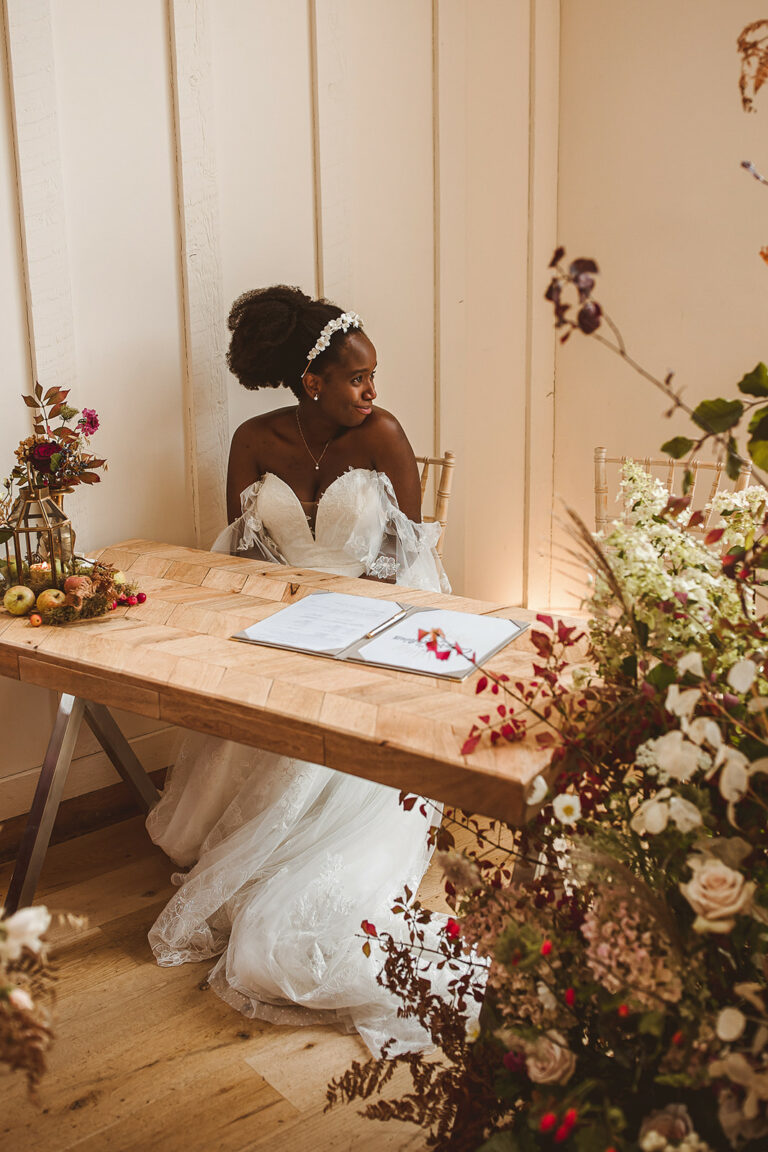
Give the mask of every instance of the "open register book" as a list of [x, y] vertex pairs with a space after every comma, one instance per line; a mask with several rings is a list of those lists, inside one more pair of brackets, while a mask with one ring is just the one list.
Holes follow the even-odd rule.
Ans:
[[[475, 668], [473, 661], [453, 651], [451, 645], [456, 644], [478, 663], [482, 663], [523, 632], [529, 625], [511, 619], [482, 616], [436, 608], [409, 606], [393, 601], [322, 591], [317, 591], [282, 609], [231, 637], [237, 640], [458, 680], [464, 680]], [[437, 640], [440, 657], [426, 648], [422, 634], [440, 630], [444, 637]]]

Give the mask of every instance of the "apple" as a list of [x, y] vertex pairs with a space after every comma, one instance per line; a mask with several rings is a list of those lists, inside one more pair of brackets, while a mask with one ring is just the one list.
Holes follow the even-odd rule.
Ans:
[[3, 602], [5, 609], [13, 615], [18, 616], [26, 615], [35, 604], [35, 594], [31, 589], [21, 585], [17, 585], [8, 589], [4, 595]]
[[57, 607], [61, 606], [66, 602], [66, 597], [64, 592], [56, 588], [48, 588], [40, 593], [37, 598], [36, 605], [38, 610], [42, 612]]
[[[10, 556], [6, 563], [2, 563], [2, 569], [3, 577], [10, 582], [12, 580], [17, 580], [19, 575], [17, 562], [15, 556]], [[26, 564], [22, 562], [21, 569], [21, 575], [25, 575], [28, 569]]]

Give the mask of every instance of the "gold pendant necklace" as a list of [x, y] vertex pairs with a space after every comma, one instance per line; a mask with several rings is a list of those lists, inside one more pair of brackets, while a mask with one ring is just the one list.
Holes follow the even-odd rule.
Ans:
[[316, 458], [309, 447], [301, 427], [298, 406], [295, 411], [298, 429], [303, 443], [315, 466], [315, 470], [319, 472], [320, 464], [330, 444], [333, 437], [329, 438], [324, 447], [319, 457]]

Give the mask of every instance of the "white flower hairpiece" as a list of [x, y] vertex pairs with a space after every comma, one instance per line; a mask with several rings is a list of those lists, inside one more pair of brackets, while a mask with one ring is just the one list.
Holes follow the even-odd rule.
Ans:
[[331, 338], [336, 331], [343, 330], [345, 334], [350, 328], [358, 328], [362, 326], [362, 321], [359, 315], [353, 312], [347, 312], [329, 321], [322, 330], [316, 342], [307, 355], [307, 364], [302, 375], [302, 380], [314, 358], [327, 349], [330, 343]]

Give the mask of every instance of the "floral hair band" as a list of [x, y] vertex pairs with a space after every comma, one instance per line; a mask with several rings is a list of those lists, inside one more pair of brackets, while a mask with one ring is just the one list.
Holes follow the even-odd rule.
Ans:
[[329, 321], [322, 330], [316, 342], [307, 355], [307, 364], [302, 375], [302, 379], [306, 374], [312, 362], [318, 355], [329, 347], [331, 338], [336, 331], [343, 330], [346, 334], [350, 328], [362, 328], [362, 321], [359, 315], [353, 312], [346, 312], [339, 316]]

